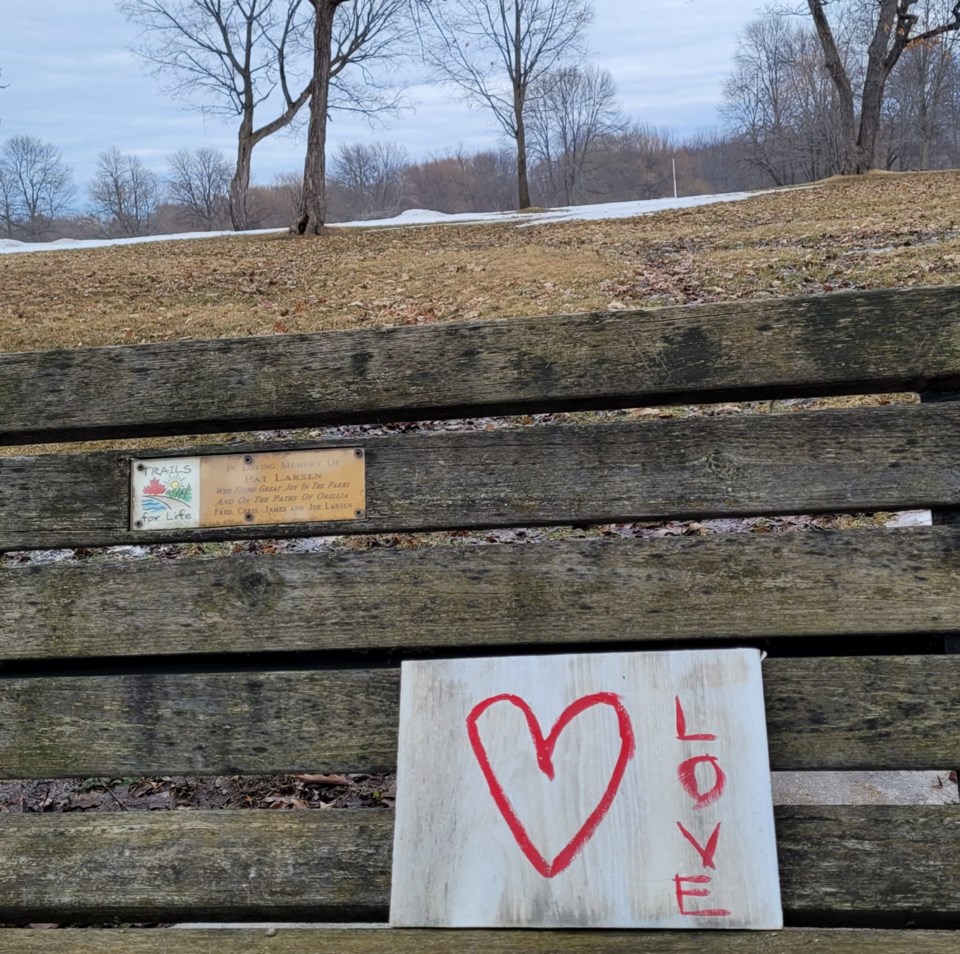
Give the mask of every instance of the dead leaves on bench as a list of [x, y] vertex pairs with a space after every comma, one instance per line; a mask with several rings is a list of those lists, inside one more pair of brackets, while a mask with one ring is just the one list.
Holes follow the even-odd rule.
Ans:
[[395, 796], [394, 776], [301, 774], [272, 776], [167, 776], [151, 778], [100, 778], [43, 780], [13, 780], [0, 783], [0, 813], [32, 813], [236, 809], [303, 810], [335, 808], [392, 807]]

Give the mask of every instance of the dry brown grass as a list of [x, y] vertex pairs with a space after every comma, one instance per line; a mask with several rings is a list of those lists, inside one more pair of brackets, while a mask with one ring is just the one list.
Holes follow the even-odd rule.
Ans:
[[197, 338], [255, 335], [602, 309], [812, 293], [851, 288], [960, 283], [960, 172], [894, 175], [834, 180], [811, 187], [755, 196], [743, 202], [672, 211], [630, 220], [554, 224], [441, 226], [371, 230], [335, 230], [318, 241], [268, 235], [0, 256], [0, 352]]

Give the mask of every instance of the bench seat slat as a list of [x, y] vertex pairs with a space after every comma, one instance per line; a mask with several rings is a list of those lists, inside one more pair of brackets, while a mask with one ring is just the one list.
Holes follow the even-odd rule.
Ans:
[[953, 954], [960, 945], [958, 932], [915, 930], [905, 933], [891, 930], [789, 928], [779, 932], [545, 931], [391, 930], [386, 938], [381, 929], [361, 928], [332, 929], [280, 928], [270, 935], [265, 928], [179, 929], [172, 935], [167, 930], [0, 930], [0, 954], [160, 954], [168, 954], [173, 947], [181, 954], [302, 954], [317, 951], [334, 951], [340, 954], [450, 954], [658, 954], [805, 954], [812, 950], [841, 954]]
[[683, 402], [957, 387], [960, 382], [960, 297], [954, 287], [844, 293], [810, 298], [700, 305], [618, 313], [554, 316], [444, 325], [34, 353], [0, 356], [0, 443], [254, 429], [289, 425], [400, 420]]
[[[249, 810], [6, 816], [0, 846], [0, 921], [61, 921], [114, 918], [130, 921], [223, 919], [318, 920], [386, 920], [388, 907], [393, 813], [378, 810], [278, 811]], [[789, 807], [776, 810], [784, 912], [787, 923], [794, 925], [900, 927], [911, 921], [921, 928], [960, 925], [960, 896], [950, 888], [960, 880], [960, 813], [944, 807]]]
[[[0, 458], [0, 550], [127, 543], [456, 528], [602, 523], [641, 519], [923, 508], [960, 505], [960, 404], [937, 404], [599, 425], [534, 427], [475, 432], [431, 433], [350, 441], [367, 448], [366, 518], [328, 523], [147, 533], [129, 530], [129, 453]], [[252, 448], [231, 447], [232, 454]]]
[[[183, 774], [272, 774], [278, 772], [389, 772], [396, 768], [399, 670], [366, 670], [8, 679], [0, 681], [0, 774], [7, 778], [84, 777]], [[764, 674], [771, 763], [773, 770], [864, 769], [936, 769], [960, 764], [960, 733], [942, 714], [960, 706], [960, 657], [918, 657], [767, 659]]]
[[151, 560], [0, 567], [0, 660], [293, 651], [331, 651], [403, 649], [482, 650], [497, 647], [674, 640], [739, 639], [876, 634], [960, 634], [960, 526], [851, 532], [723, 535], [652, 540], [568, 540], [554, 543], [274, 555], [157, 561]]

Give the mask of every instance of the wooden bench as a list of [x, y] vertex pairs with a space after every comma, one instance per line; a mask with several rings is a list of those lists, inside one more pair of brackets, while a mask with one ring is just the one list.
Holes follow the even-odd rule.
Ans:
[[[130, 526], [130, 459], [173, 454], [157, 447], [39, 454], [8, 447], [0, 462], [0, 551], [169, 542], [505, 527], [584, 526], [651, 520], [933, 508], [942, 526], [799, 533], [555, 540], [547, 543], [224, 556], [201, 559], [5, 563], [0, 568], [0, 771], [5, 778], [300, 772], [387, 772], [395, 768], [400, 659], [414, 656], [739, 645], [762, 646], [771, 766], [775, 770], [932, 769], [960, 766], [960, 658], [943, 652], [960, 633], [960, 527], [950, 525], [960, 505], [960, 404], [940, 399], [960, 391], [960, 288], [943, 288], [462, 324], [0, 356], [0, 443], [12, 445], [398, 422], [914, 390], [931, 399], [921, 404], [663, 419], [634, 418], [487, 429], [397, 429], [278, 446], [361, 447], [366, 454], [366, 504], [363, 518], [326, 523], [148, 532]], [[201, 811], [0, 815], [0, 923], [98, 924], [193, 921], [385, 922], [388, 912], [392, 815], [384, 809], [329, 811]], [[608, 952], [953, 952], [960, 944], [960, 807], [950, 806], [779, 807], [776, 814], [786, 928], [782, 933], [375, 931], [368, 928], [192, 930], [1, 930], [0, 952], [205, 952]], [[278, 447], [253, 442], [206, 448], [236, 454]]]

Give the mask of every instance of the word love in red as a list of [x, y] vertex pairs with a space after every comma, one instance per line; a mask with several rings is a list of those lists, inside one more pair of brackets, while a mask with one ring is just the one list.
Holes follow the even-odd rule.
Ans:
[[[524, 699], [514, 694], [500, 694], [483, 700], [472, 709], [466, 721], [470, 743], [495, 803], [520, 849], [539, 874], [546, 878], [552, 878], [567, 868], [593, 835], [609, 810], [617, 794], [628, 764], [635, 753], [635, 736], [630, 718], [619, 696], [608, 691], [581, 696], [566, 708], [545, 737], [537, 719]], [[596, 706], [606, 706], [612, 709], [616, 716], [620, 742], [619, 752], [606, 787], [596, 805], [571, 839], [552, 860], [548, 860], [533, 843], [492, 767], [477, 724], [481, 716], [491, 707], [500, 704], [508, 704], [518, 708], [525, 718], [534, 747], [538, 768], [550, 781], [554, 780], [553, 754], [558, 738], [571, 721], [583, 712]]]
[[[726, 785], [726, 776], [715, 755], [707, 753], [687, 757], [678, 765], [677, 778], [681, 786], [692, 801], [692, 810], [701, 810], [719, 801], [723, 795]], [[711, 883], [712, 877], [704, 874], [684, 875], [677, 873], [674, 878], [676, 901], [680, 915], [703, 917], [727, 917], [732, 912], [723, 908], [708, 908], [690, 909], [685, 902], [685, 898], [708, 898], [711, 891], [705, 886]], [[700, 857], [702, 868], [716, 871], [715, 858], [719, 842], [721, 822], [717, 822], [705, 844], [701, 844], [682, 822], [676, 821], [677, 826], [684, 839], [694, 848]], [[717, 735], [710, 733], [692, 733], [688, 731], [686, 717], [680, 697], [675, 696], [676, 739], [682, 742], [699, 742], [716, 741]], [[697, 766], [708, 766], [712, 773], [713, 783], [710, 788], [703, 788], [697, 776]], [[686, 888], [686, 884], [694, 884], [702, 887]]]

